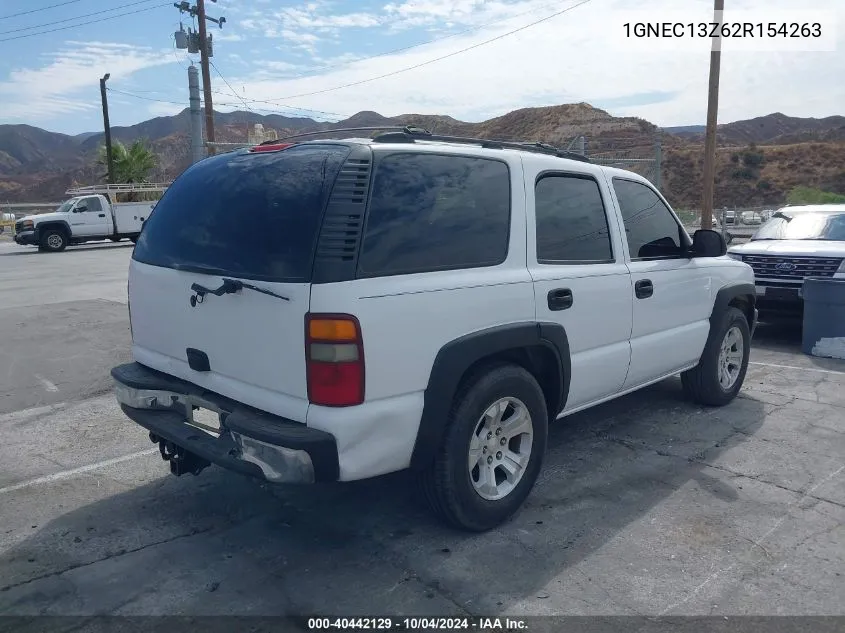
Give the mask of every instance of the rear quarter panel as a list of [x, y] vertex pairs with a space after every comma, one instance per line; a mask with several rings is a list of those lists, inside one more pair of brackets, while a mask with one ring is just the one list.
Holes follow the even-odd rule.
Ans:
[[409, 465], [423, 409], [425, 391], [436, 355], [446, 343], [472, 332], [507, 323], [534, 322], [535, 316], [533, 284], [526, 265], [525, 193], [521, 161], [509, 162], [511, 174], [511, 213], [509, 246], [506, 260], [498, 266], [361, 279], [349, 282], [311, 285], [311, 313], [344, 313], [354, 315], [359, 321], [362, 332], [365, 368], [365, 402], [357, 407], [333, 408], [309, 405], [307, 425], [333, 433], [338, 445], [341, 480], [350, 480], [399, 470]]
[[509, 323], [535, 320], [534, 293], [531, 278], [526, 265], [526, 202], [523, 164], [517, 153], [502, 157], [509, 167], [511, 186], [510, 234], [506, 261], [496, 266], [366, 278], [337, 283], [311, 285], [311, 313], [348, 313], [358, 318], [362, 329], [366, 371], [366, 402], [422, 391], [426, 388], [435, 356], [443, 345], [461, 336], [486, 328]]

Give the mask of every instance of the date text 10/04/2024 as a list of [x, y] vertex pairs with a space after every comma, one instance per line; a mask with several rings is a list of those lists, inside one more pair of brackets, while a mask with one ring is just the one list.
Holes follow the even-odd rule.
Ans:
[[314, 631], [327, 630], [364, 631], [368, 630], [403, 631], [447, 630], [490, 631], [513, 631], [528, 630], [525, 620], [517, 618], [503, 617], [405, 617], [398, 618], [386, 617], [355, 617], [351, 618], [329, 617], [308, 618], [308, 630]]

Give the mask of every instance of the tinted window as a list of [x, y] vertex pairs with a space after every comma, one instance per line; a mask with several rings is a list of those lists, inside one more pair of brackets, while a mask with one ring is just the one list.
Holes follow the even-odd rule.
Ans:
[[102, 212], [102, 206], [99, 198], [95, 197], [91, 197], [83, 200], [82, 204], [88, 207], [87, 208], [88, 212]]
[[631, 259], [655, 259], [671, 257], [680, 257], [688, 244], [682, 235], [683, 230], [666, 206], [652, 189], [640, 183], [614, 178], [614, 187], [621, 208]]
[[415, 273], [443, 269], [486, 266], [501, 263], [506, 257], [509, 233], [510, 190], [509, 171], [505, 163], [486, 159], [428, 154], [398, 153], [384, 157], [377, 165], [362, 250], [359, 261], [360, 272], [364, 275]]
[[535, 192], [537, 256], [539, 262], [604, 262], [613, 260], [607, 219], [598, 184], [593, 179], [558, 175], [543, 176], [536, 184]]
[[307, 281], [310, 277], [317, 232], [328, 193], [348, 151], [345, 146], [303, 145], [274, 153], [253, 154], [242, 152], [225, 154], [204, 160], [189, 168], [170, 186], [147, 220], [133, 255], [134, 259], [148, 264], [271, 281]]

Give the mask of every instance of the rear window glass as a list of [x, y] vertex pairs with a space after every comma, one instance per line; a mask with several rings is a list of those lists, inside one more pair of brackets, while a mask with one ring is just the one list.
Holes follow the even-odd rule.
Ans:
[[510, 180], [508, 166], [498, 160], [427, 153], [396, 153], [384, 157], [378, 164], [375, 174], [363, 243], [359, 261], [359, 276], [391, 275], [496, 265], [502, 263], [507, 255], [510, 220]]
[[323, 210], [333, 183], [349, 151], [344, 145], [314, 145], [292, 147], [276, 153], [251, 154], [242, 152], [225, 154], [205, 160], [189, 168], [169, 187], [146, 222], [133, 254], [134, 260], [153, 265], [257, 280], [306, 282], [310, 279], [314, 249]]

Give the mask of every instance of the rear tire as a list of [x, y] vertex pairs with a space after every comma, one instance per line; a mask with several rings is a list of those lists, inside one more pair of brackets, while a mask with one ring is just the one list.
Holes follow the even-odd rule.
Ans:
[[52, 229], [48, 229], [41, 237], [39, 248], [40, 250], [48, 252], [59, 252], [65, 250], [68, 244], [68, 240], [66, 235], [63, 231]]
[[486, 531], [502, 523], [517, 511], [529, 494], [540, 472], [547, 442], [548, 414], [543, 391], [532, 374], [517, 365], [503, 364], [486, 368], [470, 377], [454, 400], [443, 444], [433, 463], [422, 475], [422, 486], [427, 501], [434, 513], [451, 526], [469, 531]]
[[681, 377], [684, 390], [687, 396], [695, 402], [706, 406], [723, 406], [731, 402], [741, 389], [746, 374], [750, 351], [751, 336], [746, 316], [742, 311], [734, 307], [728, 307], [712, 330], [697, 367], [682, 373]]

